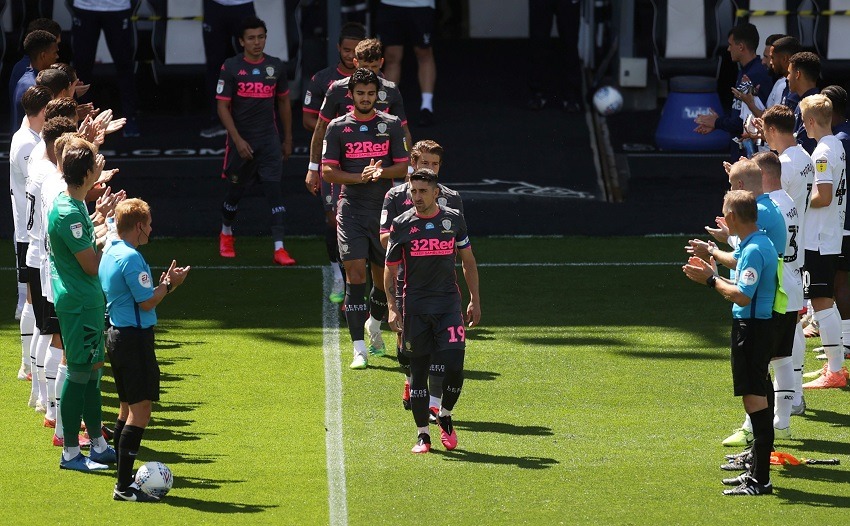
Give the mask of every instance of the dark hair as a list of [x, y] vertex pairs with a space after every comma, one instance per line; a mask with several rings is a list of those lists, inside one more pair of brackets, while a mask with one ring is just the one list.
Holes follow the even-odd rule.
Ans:
[[50, 65], [48, 69], [54, 69], [62, 71], [66, 73], [72, 83], [78, 79], [75, 69], [71, 65], [64, 63], [56, 63], [51, 65]]
[[241, 21], [239, 25], [239, 32], [238, 34], [239, 38], [244, 38], [244, 35], [247, 30], [261, 28], [267, 33], [267, 29], [266, 25], [264, 21], [255, 16], [248, 16]]
[[780, 133], [787, 134], [793, 134], [795, 127], [795, 120], [794, 111], [782, 104], [777, 104], [767, 109], [762, 116], [763, 122], [765, 127], [771, 126], [776, 128]]
[[772, 53], [774, 54], [778, 53], [787, 54], [792, 56], [802, 50], [799, 40], [795, 37], [791, 36], [785, 36], [780, 38], [773, 43]]
[[40, 85], [48, 87], [53, 93], [55, 98], [61, 91], [68, 89], [71, 83], [69, 76], [64, 71], [57, 69], [44, 69], [37, 74], [36, 81], [36, 85]]
[[771, 34], [766, 38], [765, 42], [765, 46], [771, 46], [779, 39], [784, 37], [786, 35], [782, 34]]
[[799, 52], [790, 57], [790, 65], [793, 65], [796, 71], [800, 71], [809, 80], [815, 82], [819, 78], [821, 69], [820, 58], [815, 53], [809, 52]]
[[30, 86], [24, 93], [21, 100], [21, 103], [26, 114], [29, 117], [35, 116], [44, 109], [53, 98], [53, 94], [51, 90], [44, 86]]
[[348, 89], [352, 94], [357, 84], [365, 84], [363, 85], [374, 84], [378, 89], [379, 85], [379, 81], [377, 75], [372, 70], [362, 67], [357, 69], [349, 79], [348, 84]]
[[762, 173], [777, 180], [781, 178], [781, 163], [779, 158], [773, 151], [767, 151], [765, 152], [758, 152], [751, 158], [759, 167], [762, 171]]
[[47, 18], [37, 18], [29, 22], [26, 31], [27, 34], [37, 30], [41, 30], [46, 31], [58, 38], [61, 34], [62, 30], [60, 25], [54, 20]]
[[427, 168], [423, 168], [415, 171], [410, 175], [409, 179], [411, 182], [416, 181], [423, 181], [429, 184], [429, 186], [435, 187], [437, 186], [438, 176], [433, 170]]
[[759, 44], [759, 35], [757, 27], [750, 23], [741, 23], [730, 30], [727, 36], [731, 36], [735, 42], [744, 44], [750, 51], [755, 52]]
[[341, 44], [343, 40], [350, 39], [360, 41], [366, 39], [366, 29], [363, 24], [356, 22], [349, 22], [344, 24], [341, 29], [338, 43]]
[[62, 171], [66, 182], [69, 186], [80, 187], [82, 186], [89, 171], [94, 169], [95, 163], [95, 149], [89, 144], [79, 144], [75, 143], [67, 147], [64, 152], [62, 164]]
[[64, 117], [55, 117], [46, 121], [41, 133], [42, 137], [46, 144], [54, 143], [56, 139], [66, 133], [73, 133], [77, 131], [76, 124], [71, 119]]
[[437, 155], [441, 161], [445, 150], [439, 144], [432, 140], [421, 140], [416, 142], [411, 149], [410, 156], [412, 161], [416, 161], [425, 153]]
[[847, 92], [844, 88], [838, 85], [831, 85], [821, 89], [821, 94], [827, 96], [832, 103], [833, 113], [845, 118], [847, 107], [847, 101], [848, 97]]
[[56, 44], [57, 40], [56, 36], [45, 30], [36, 30], [31, 32], [25, 37], [23, 45], [24, 47], [24, 51], [31, 59], [35, 59], [41, 53], [48, 50], [52, 44]]
[[62, 97], [48, 102], [45, 117], [48, 120], [57, 117], [65, 117], [72, 120], [77, 120], [77, 102], [71, 97]]
[[355, 49], [355, 55], [358, 61], [362, 63], [365, 62], [373, 62], [381, 60], [383, 57], [383, 51], [381, 42], [378, 40], [373, 38], [363, 40], [358, 43]]

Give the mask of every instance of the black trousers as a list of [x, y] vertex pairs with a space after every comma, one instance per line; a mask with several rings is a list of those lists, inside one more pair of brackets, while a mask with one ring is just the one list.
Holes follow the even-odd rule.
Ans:
[[118, 11], [91, 11], [74, 8], [72, 33], [73, 41], [73, 59], [78, 78], [87, 83], [92, 81], [92, 72], [96, 56], [97, 47], [101, 31], [103, 31], [106, 42], [116, 68], [121, 100], [121, 109], [125, 118], [135, 118], [137, 97], [134, 72], [135, 60], [134, 30], [130, 19], [132, 10]]
[[253, 2], [235, 6], [224, 6], [212, 0], [203, 0], [203, 40], [206, 58], [206, 70], [205, 81], [206, 99], [211, 105], [210, 116], [212, 120], [218, 121], [216, 109], [215, 90], [221, 67], [224, 61], [235, 54], [241, 52], [241, 48], [238, 44], [238, 30], [243, 19], [256, 14]]
[[[578, 100], [581, 96], [581, 70], [578, 49], [579, 24], [580, 20], [580, 2], [575, 0], [529, 0], [529, 29], [531, 48], [531, 70], [529, 78], [529, 86], [532, 92], [541, 92], [549, 94], [557, 94], [566, 99]], [[550, 37], [553, 18], [556, 22], [559, 38], [555, 46]]]

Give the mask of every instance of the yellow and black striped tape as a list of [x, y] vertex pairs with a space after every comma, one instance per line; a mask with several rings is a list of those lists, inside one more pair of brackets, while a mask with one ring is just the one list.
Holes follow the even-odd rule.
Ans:
[[735, 14], [736, 18], [751, 17], [779, 16], [797, 15], [803, 17], [826, 16], [850, 16], [850, 10], [824, 10], [819, 12], [811, 10], [792, 11], [788, 10], [755, 10], [737, 9]]

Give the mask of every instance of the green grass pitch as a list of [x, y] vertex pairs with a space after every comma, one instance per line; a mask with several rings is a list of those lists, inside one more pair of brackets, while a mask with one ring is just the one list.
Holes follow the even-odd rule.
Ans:
[[[743, 421], [741, 402], [732, 396], [728, 357], [729, 307], [717, 294], [686, 280], [676, 262], [684, 262], [684, 238], [497, 238], [472, 240], [481, 272], [482, 326], [467, 333], [466, 383], [454, 415], [460, 443], [456, 451], [445, 452], [435, 433], [432, 454], [411, 455], [416, 428], [399, 401], [403, 382], [393, 355], [371, 359], [368, 371], [349, 371], [351, 352], [344, 320], [339, 329], [345, 486], [345, 500], [329, 493], [326, 430], [322, 284], [323, 244], [319, 239], [293, 239], [287, 247], [303, 268], [272, 268], [269, 240], [238, 238], [236, 261], [221, 261], [211, 240], [156, 239], [142, 250], [153, 267], [165, 267], [171, 258], [194, 267], [185, 285], [159, 306], [158, 351], [162, 372], [162, 395], [144, 439], [139, 461], [159, 460], [172, 467], [175, 487], [160, 505], [112, 502], [113, 470], [90, 475], [58, 470], [60, 450], [50, 445], [51, 432], [26, 404], [30, 384], [15, 380], [20, 350], [11, 294], [3, 308], [0, 396], [4, 409], [0, 415], [0, 520], [4, 523], [59, 524], [117, 520], [123, 512], [133, 524], [329, 524], [332, 507], [344, 502], [346, 524], [569, 524], [835, 524], [837, 513], [850, 507], [850, 401], [847, 389], [807, 393], [808, 413], [791, 419], [795, 440], [776, 447], [800, 457], [839, 458], [842, 465], [774, 468], [774, 496], [755, 498], [722, 497], [722, 440]], [[110, 375], [104, 380], [104, 418], [114, 422], [117, 401]], [[3, 270], [0, 277], [12, 290], [13, 271]], [[821, 366], [809, 351], [805, 370]]]

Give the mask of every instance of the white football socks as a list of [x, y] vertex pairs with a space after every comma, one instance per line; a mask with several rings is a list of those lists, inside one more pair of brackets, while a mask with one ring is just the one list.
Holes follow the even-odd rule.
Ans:
[[233, 235], [232, 228], [233, 227], [222, 225], [221, 232], [222, 234], [227, 235]]
[[330, 262], [330, 265], [333, 276], [334, 281], [339, 281], [343, 280], [343, 278], [339, 263], [337, 262]]
[[367, 348], [364, 340], [353, 341], [354, 350], [354, 354], [357, 355], [368, 356]]
[[805, 358], [806, 340], [805, 336], [803, 332], [802, 322], [799, 322], [796, 327], [794, 342], [792, 350], [792, 354], [794, 381], [794, 400], [793, 405], [797, 406], [802, 403], [802, 397], [803, 393], [802, 386], [803, 381], [802, 377]]
[[423, 92], [422, 95], [422, 101], [420, 109], [428, 109], [429, 111], [433, 111], [433, 93]]
[[59, 363], [55, 386], [56, 398], [56, 425], [54, 433], [58, 438], [64, 439], [64, 430], [62, 426], [61, 409], [60, 411], [61, 401], [61, 394], [67, 375], [67, 365]]
[[31, 372], [30, 355], [30, 348], [33, 335], [36, 329], [35, 322], [35, 318], [32, 304], [26, 302], [22, 309], [20, 323], [21, 347], [21, 363], [24, 368], [25, 372]]
[[55, 420], [57, 411], [56, 408], [56, 379], [58, 374], [58, 370], [62, 356], [63, 350], [50, 345], [47, 351], [44, 368], [47, 387], [47, 397], [45, 403], [47, 411], [45, 417], [50, 420]]
[[81, 453], [80, 446], [74, 447], [63, 447], [63, 456], [64, 460], [69, 461], [71, 460]]
[[441, 403], [441, 399], [432, 395], [430, 396], [429, 397], [429, 407], [434, 407], [439, 408]]
[[772, 360], [771, 363], [774, 373], [774, 397], [775, 403], [773, 424], [775, 428], [780, 429], [788, 428], [790, 425], [790, 416], [794, 395], [794, 370], [792, 357], [783, 357]]
[[96, 436], [92, 436], [92, 433], [89, 434], [91, 441], [91, 446], [92, 450], [98, 453], [103, 453], [108, 446], [108, 444], [103, 436], [99, 433], [95, 433]]
[[16, 309], [18, 310], [22, 310], [26, 304], [27, 290], [27, 283], [18, 283], [18, 299]]
[[39, 336], [36, 357], [36, 373], [34, 376], [34, 381], [37, 377], [38, 388], [38, 399], [45, 408], [48, 404], [47, 391], [47, 384], [44, 366], [48, 349], [50, 345], [53, 335], [47, 334], [43, 334]]
[[283, 241], [274, 241], [274, 250], [276, 251], [284, 248], [284, 244]]
[[823, 347], [828, 359], [828, 367], [830, 371], [835, 372], [839, 371], [843, 364], [843, 348], [841, 340], [841, 327], [840, 318], [837, 314], [837, 309], [833, 307], [815, 312], [814, 319], [818, 321], [820, 334]]
[[439, 411], [439, 416], [442, 417], [451, 417], [453, 412], [442, 407], [441, 407]]

